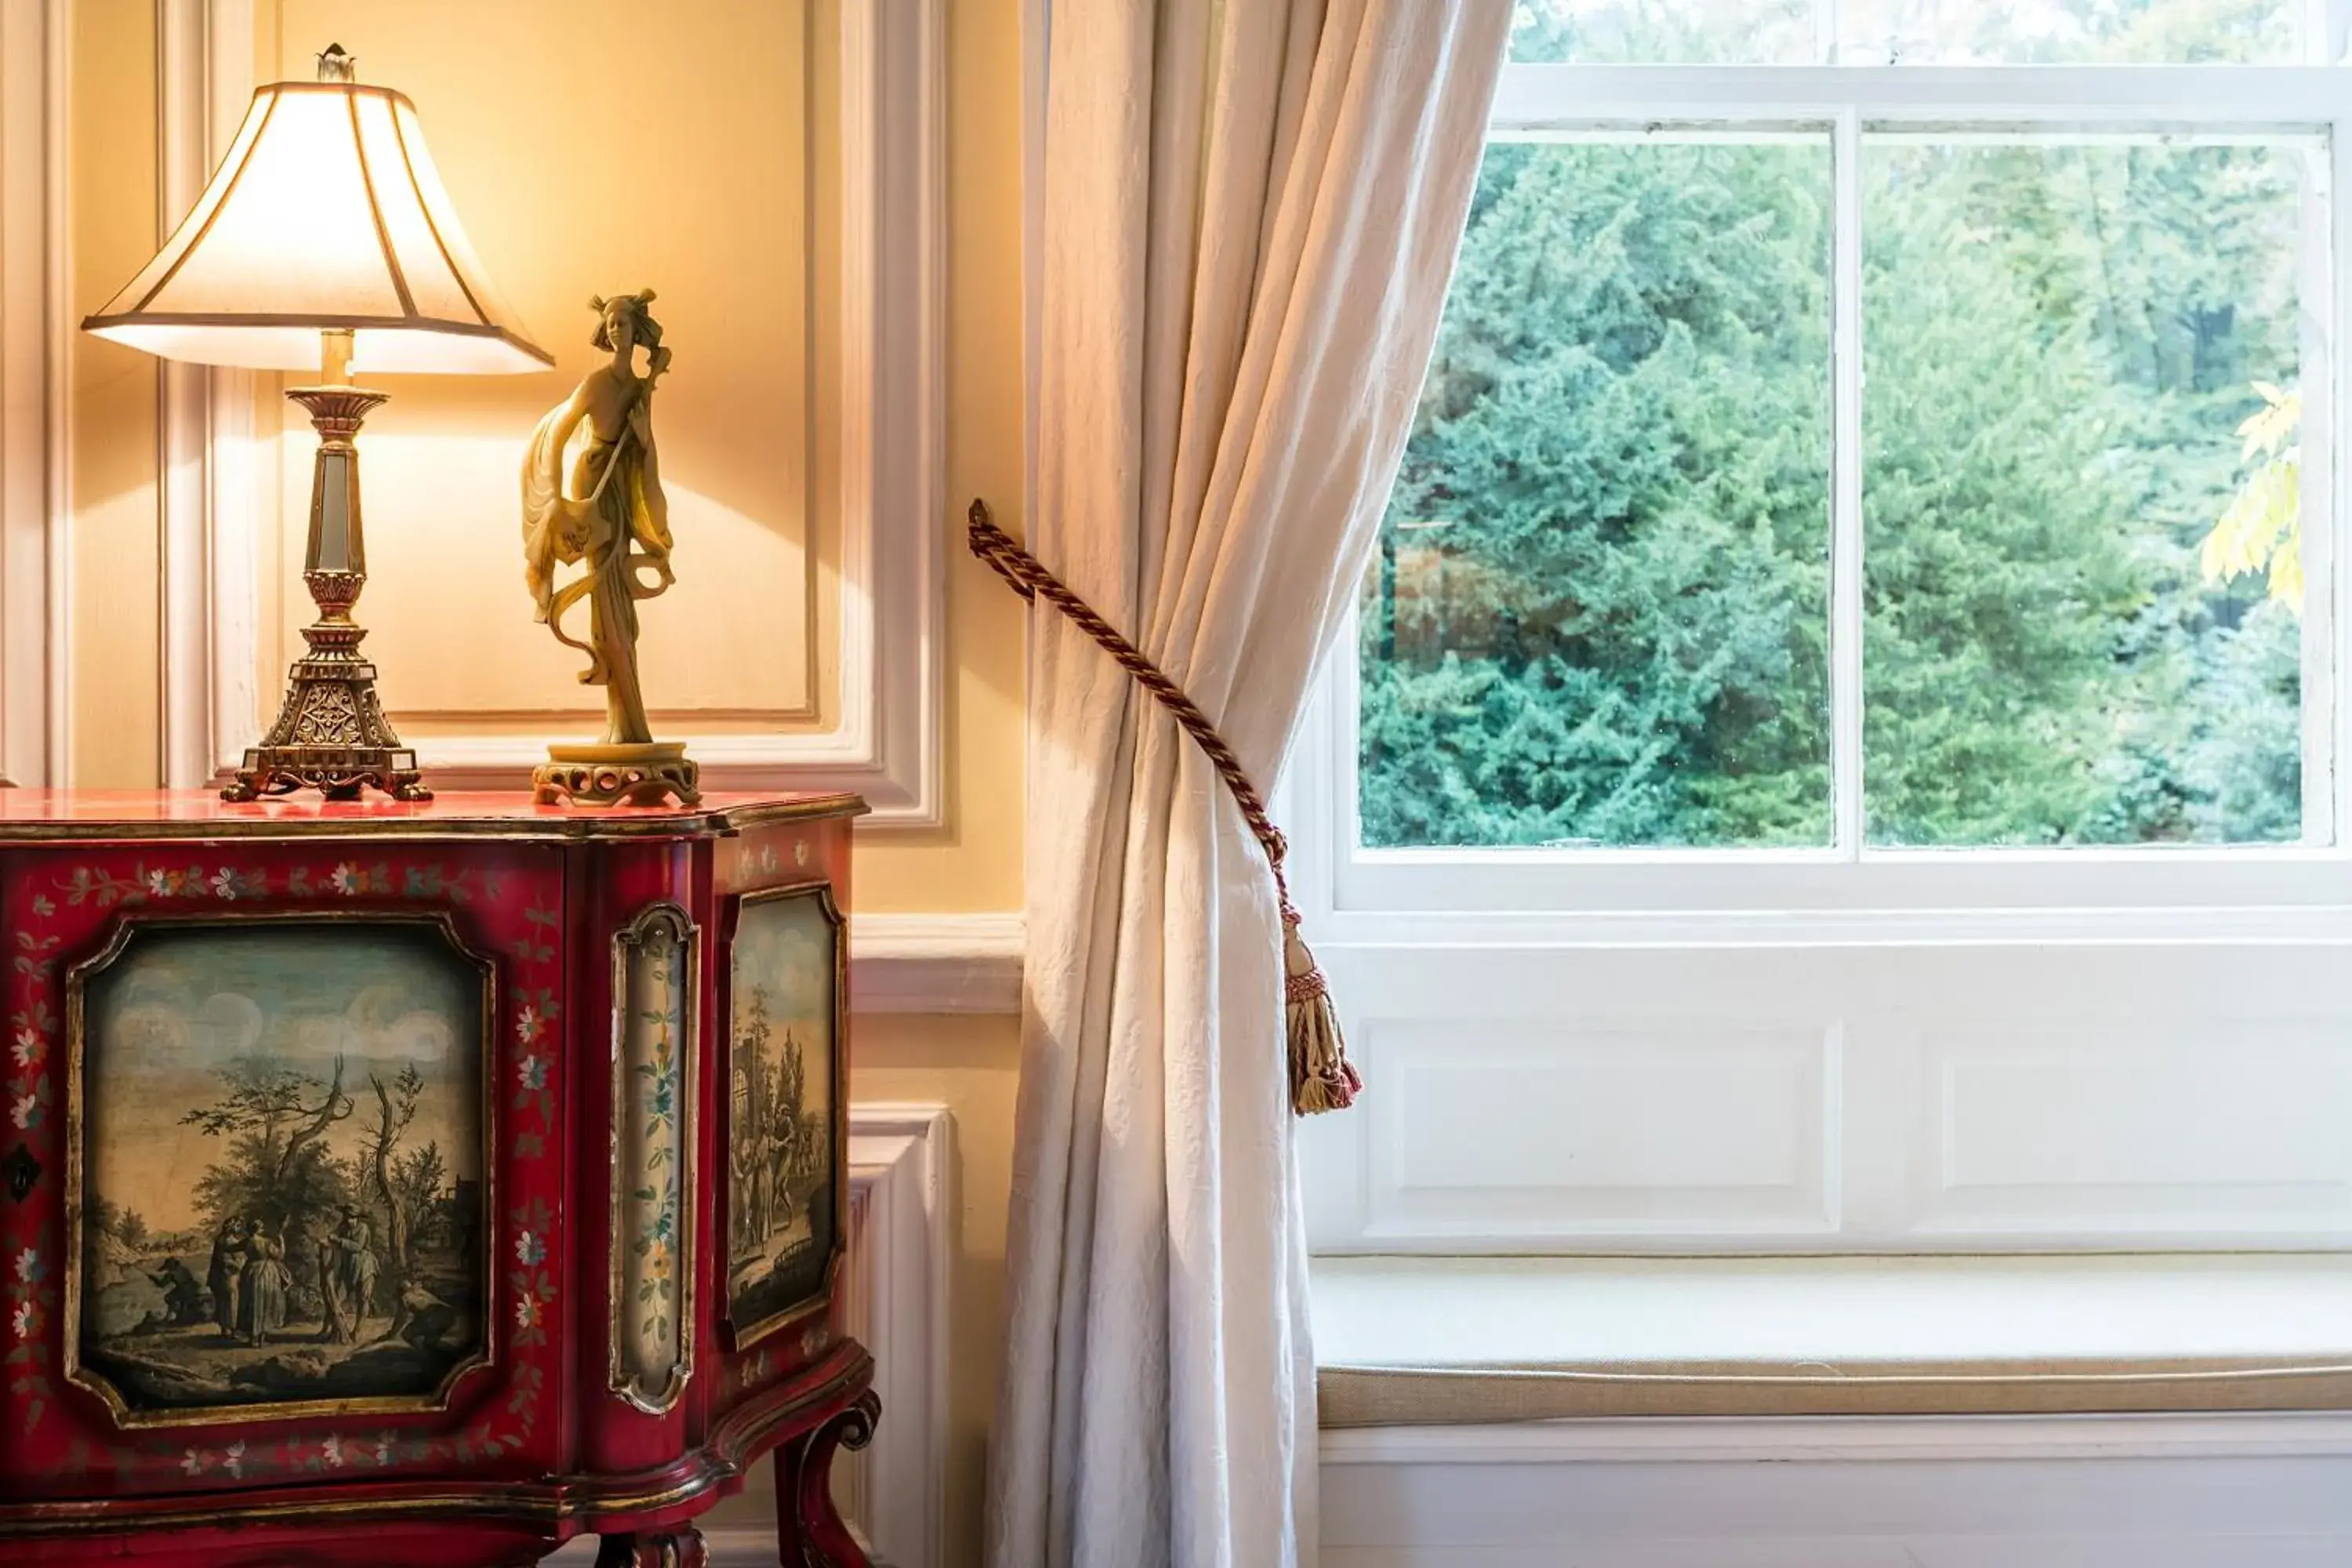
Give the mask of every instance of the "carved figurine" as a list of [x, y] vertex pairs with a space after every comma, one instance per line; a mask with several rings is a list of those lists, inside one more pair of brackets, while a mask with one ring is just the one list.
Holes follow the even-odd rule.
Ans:
[[[672, 356], [650, 311], [653, 289], [590, 300], [598, 321], [593, 345], [613, 356], [538, 423], [522, 469], [525, 574], [539, 621], [590, 660], [579, 680], [605, 689], [607, 724], [601, 744], [550, 746], [550, 763], [535, 770], [534, 795], [542, 801], [653, 804], [673, 794], [688, 805], [698, 800], [696, 764], [685, 758], [683, 745], [653, 742], [637, 669], [638, 601], [661, 595], [675, 581], [669, 561], [672, 544], [651, 416], [653, 394]], [[584, 639], [567, 631], [564, 616], [583, 599], [589, 601]], [[588, 434], [565, 483], [564, 456], [574, 434], [584, 423]], [[558, 586], [556, 567], [582, 563], [581, 574]], [[637, 349], [646, 350], [646, 373], [636, 373]]]

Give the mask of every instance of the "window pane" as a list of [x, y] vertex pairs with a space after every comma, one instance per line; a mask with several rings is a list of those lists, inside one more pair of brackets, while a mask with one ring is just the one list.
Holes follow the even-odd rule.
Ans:
[[1841, 58], [1850, 63], [1982, 64], [2009, 63], [2293, 63], [2303, 58], [2300, 24], [2305, 0], [1842, 0]]
[[1826, 696], [1829, 159], [1825, 138], [1769, 142], [1495, 144], [1486, 159], [1424, 397], [1365, 592], [1362, 624], [1360, 818], [1368, 845], [1821, 845], [1830, 838], [1828, 705]]
[[2301, 642], [2294, 422], [2306, 174], [2318, 154], [2301, 145], [1937, 143], [1887, 136], [1864, 150], [1864, 799], [1874, 841], [1921, 845], [2293, 841], [2301, 835]]
[[1812, 0], [1517, 0], [1509, 58], [1517, 63], [1788, 64], [1814, 62], [1822, 55]]

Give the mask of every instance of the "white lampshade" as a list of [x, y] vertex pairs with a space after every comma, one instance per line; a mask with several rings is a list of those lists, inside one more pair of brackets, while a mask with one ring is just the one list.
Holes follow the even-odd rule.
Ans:
[[265, 370], [315, 371], [320, 366], [322, 330], [351, 330], [353, 372], [511, 373], [542, 370], [553, 364], [488, 283], [436, 171], [413, 104], [400, 92], [343, 81], [277, 82], [258, 89], [229, 151], [186, 218], [151, 262], [107, 306], [82, 324], [93, 333], [165, 358]]

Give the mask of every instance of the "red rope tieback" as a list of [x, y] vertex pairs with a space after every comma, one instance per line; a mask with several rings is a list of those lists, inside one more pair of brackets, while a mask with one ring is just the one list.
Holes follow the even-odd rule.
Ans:
[[984, 500], [974, 500], [969, 511], [969, 540], [971, 552], [993, 569], [1026, 601], [1043, 598], [1085, 632], [1160, 703], [1206, 754], [1265, 854], [1276, 887], [1285, 937], [1286, 1006], [1294, 1110], [1303, 1114], [1346, 1108], [1361, 1089], [1360, 1077], [1347, 1059], [1326, 981], [1299, 934], [1299, 916], [1289, 897], [1284, 866], [1287, 843], [1267, 813], [1264, 799], [1211, 721], [1166, 672], [993, 522]]

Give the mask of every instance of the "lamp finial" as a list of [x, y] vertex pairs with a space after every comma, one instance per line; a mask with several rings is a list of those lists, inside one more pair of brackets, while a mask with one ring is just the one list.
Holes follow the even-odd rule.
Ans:
[[346, 54], [338, 43], [331, 43], [325, 50], [317, 55], [317, 79], [321, 82], [351, 82], [355, 80], [355, 57]]

